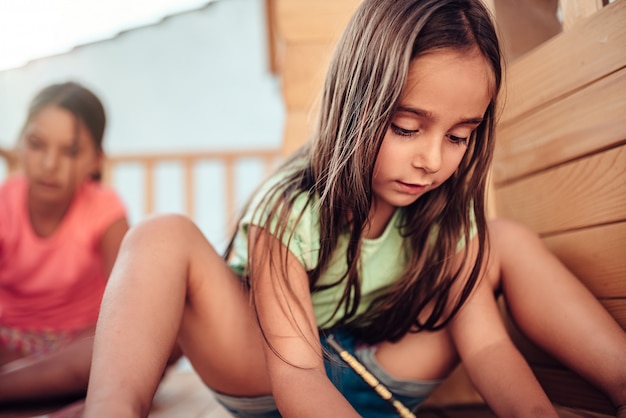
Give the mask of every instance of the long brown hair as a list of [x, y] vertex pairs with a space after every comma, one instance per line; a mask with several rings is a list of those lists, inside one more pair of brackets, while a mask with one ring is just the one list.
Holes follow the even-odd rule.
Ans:
[[[320, 108], [311, 139], [282, 168], [292, 167], [292, 173], [274, 187], [265, 201], [269, 219], [279, 219], [274, 232], [278, 238], [287, 233], [287, 219], [296, 198], [305, 193], [310, 205], [314, 196], [318, 198], [316, 206], [320, 216], [320, 247], [318, 264], [308, 272], [311, 293], [321, 289], [318, 282], [333, 256], [340, 235], [349, 233], [349, 242], [345, 258], [348, 268], [340, 282], [345, 288], [335, 312], [345, 312], [336, 324], [353, 328], [363, 341], [374, 343], [385, 340], [396, 341], [409, 331], [436, 330], [446, 326], [468, 297], [479, 277], [481, 263], [486, 256], [485, 190], [487, 174], [493, 151], [493, 134], [497, 95], [501, 84], [501, 54], [490, 14], [480, 0], [365, 0], [355, 13], [337, 46], [328, 71], [321, 98]], [[406, 238], [407, 266], [403, 275], [391, 286], [381, 291], [365, 313], [356, 315], [361, 298], [359, 263], [361, 238], [372, 203], [372, 176], [377, 155], [404, 88], [411, 61], [431, 51], [449, 49], [468, 53], [478, 50], [492, 67], [494, 85], [492, 99], [481, 123], [473, 133], [464, 157], [455, 173], [445, 183], [402, 210], [401, 234]], [[461, 236], [469, 243], [473, 223], [477, 227], [478, 257], [471, 260], [465, 246], [465, 263], [472, 263], [470, 275], [460, 295], [451, 295], [450, 288], [458, 280], [460, 268], [451, 264]], [[254, 266], [249, 256], [249, 271]]]

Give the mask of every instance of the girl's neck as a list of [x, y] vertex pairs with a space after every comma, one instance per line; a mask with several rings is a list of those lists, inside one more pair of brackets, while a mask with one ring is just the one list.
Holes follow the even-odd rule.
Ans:
[[370, 239], [378, 238], [384, 232], [396, 209], [396, 207], [384, 205], [377, 206], [375, 203], [370, 210], [367, 224], [364, 229], [363, 238]]
[[28, 205], [29, 217], [32, 229], [36, 235], [43, 238], [52, 236], [56, 231], [64, 218], [72, 201], [63, 202], [58, 204], [52, 204], [49, 202], [38, 202], [29, 197]]

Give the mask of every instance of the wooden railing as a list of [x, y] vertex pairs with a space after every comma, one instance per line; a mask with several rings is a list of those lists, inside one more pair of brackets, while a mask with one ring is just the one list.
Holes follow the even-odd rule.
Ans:
[[[182, 199], [174, 204], [180, 211], [196, 221], [199, 216], [197, 209], [198, 195], [197, 186], [202, 180], [199, 167], [208, 163], [219, 167], [216, 181], [221, 184], [222, 195], [213, 198], [211, 204], [221, 206], [220, 210], [213, 211], [209, 216], [220, 216], [219, 223], [225, 226], [226, 232], [232, 230], [243, 199], [247, 198], [251, 192], [281, 161], [281, 153], [276, 149], [225, 151], [211, 151], [168, 153], [113, 154], [107, 156], [102, 181], [112, 186], [120, 193], [129, 209], [134, 215], [130, 221], [135, 222], [152, 213], [161, 211], [157, 201], [159, 194], [167, 194], [166, 199]], [[180, 182], [168, 188], [163, 181], [163, 177], [158, 175], [159, 169], [165, 166], [174, 167], [180, 174]], [[17, 162], [12, 151], [0, 149], [0, 161], [3, 161], [4, 173], [0, 180], [17, 168]], [[137, 192], [128, 192], [126, 189], [131, 178], [124, 168], [133, 168], [133, 173], [139, 173], [140, 181]], [[253, 170], [254, 174], [238, 180], [237, 168], [261, 164], [261, 169]]]
[[[281, 159], [280, 153], [276, 150], [247, 150], [243, 151], [210, 151], [179, 153], [110, 155], [107, 159], [104, 172], [104, 181], [109, 184], [116, 184], [119, 169], [125, 165], [138, 165], [143, 172], [144, 184], [143, 211], [146, 215], [156, 210], [155, 192], [159, 185], [155, 180], [155, 173], [158, 166], [167, 163], [179, 165], [183, 172], [183, 212], [192, 218], [196, 216], [194, 204], [196, 200], [195, 186], [197, 182], [197, 175], [194, 170], [202, 162], [216, 162], [223, 166], [224, 172], [224, 188], [226, 195], [223, 203], [226, 212], [229, 216], [228, 224], [233, 225], [233, 217], [236, 211], [236, 193], [238, 185], [235, 179], [235, 167], [240, 163], [246, 161], [259, 161], [264, 165], [263, 175], [268, 175]], [[260, 182], [261, 178], [251, 179], [256, 183]]]
[[17, 158], [14, 151], [9, 149], [0, 148], [0, 162], [2, 165], [0, 168], [4, 170], [4, 173], [2, 173], [5, 177], [9, 173], [15, 171], [17, 167]]
[[[213, 201], [222, 204], [221, 213], [226, 215], [224, 222], [228, 229], [233, 229], [239, 206], [237, 201], [238, 191], [247, 185], [245, 195], [262, 181], [281, 160], [281, 156], [279, 150], [243, 150], [241, 151], [208, 151], [176, 153], [112, 155], [107, 158], [104, 173], [104, 181], [121, 190], [124, 186], [124, 167], [138, 168], [141, 175], [143, 198], [140, 198], [140, 217], [159, 211], [157, 203], [157, 193], [166, 191], [162, 181], [157, 181], [157, 174], [160, 167], [169, 166], [179, 170], [182, 175], [176, 176], [180, 184], [172, 186], [177, 190], [176, 197], [183, 200], [179, 205], [183, 213], [197, 221], [200, 215], [197, 210], [197, 204], [199, 199], [198, 184], [201, 180], [198, 168], [203, 164], [216, 164], [221, 172], [219, 176], [224, 182], [218, 190], [202, 190], [201, 195], [210, 194]], [[255, 172], [253, 176], [238, 181], [236, 169], [247, 163], [260, 163], [262, 167], [261, 172]]]

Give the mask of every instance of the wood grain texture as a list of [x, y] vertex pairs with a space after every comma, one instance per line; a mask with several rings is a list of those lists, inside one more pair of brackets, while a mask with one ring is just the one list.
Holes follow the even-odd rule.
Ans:
[[507, 123], [532, 109], [556, 100], [565, 95], [626, 66], [626, 55], [623, 50], [626, 43], [626, 1], [616, 1], [584, 20], [568, 31], [564, 31], [518, 59], [508, 69], [506, 88], [502, 95], [506, 103], [500, 122]]
[[536, 110], [511, 123], [498, 126], [496, 132], [496, 146], [493, 173], [495, 184], [501, 184], [554, 166], [619, 144], [626, 140], [626, 67], [557, 102]]
[[537, 366], [533, 368], [534, 373], [550, 399], [555, 403], [577, 408], [581, 408], [614, 415], [615, 413], [615, 408], [607, 397], [593, 386], [574, 373], [568, 370]]
[[622, 146], [556, 168], [497, 189], [496, 201], [498, 216], [513, 218], [527, 225], [539, 234], [545, 234], [622, 221], [626, 220], [626, 146]]
[[[546, 245], [598, 298], [626, 298], [626, 244], [626, 221], [612, 224], [578, 230], [543, 238]], [[621, 318], [621, 325], [626, 329], [626, 314], [619, 307], [615, 307], [613, 301], [608, 300], [604, 303], [615, 309]]]
[[283, 135], [282, 153], [285, 157], [289, 155], [304, 143], [310, 137], [312, 125], [315, 116], [314, 113], [307, 110], [293, 110], [287, 113]]
[[304, 109], [309, 109], [319, 97], [334, 45], [330, 42], [311, 42], [307, 43], [290, 43], [285, 45], [285, 51], [281, 81], [283, 99], [288, 111]]
[[295, 42], [326, 41], [334, 41], [339, 37], [361, 0], [274, 0], [274, 11], [276, 15], [275, 21], [279, 35], [289, 43]]
[[563, 25], [565, 29], [569, 29], [576, 24], [580, 24], [580, 21], [592, 15], [602, 8], [603, 4], [602, 0], [560, 0], [560, 7], [562, 15]]

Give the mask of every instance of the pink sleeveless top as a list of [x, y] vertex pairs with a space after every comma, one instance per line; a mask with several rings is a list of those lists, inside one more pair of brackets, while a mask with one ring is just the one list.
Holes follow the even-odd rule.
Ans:
[[113, 190], [95, 182], [87, 182], [79, 189], [65, 217], [53, 235], [43, 238], [36, 235], [32, 228], [27, 209], [27, 199], [28, 183], [25, 177], [18, 175], [10, 178], [0, 186], [0, 325], [28, 329], [50, 329], [70, 331], [78, 330], [95, 324], [106, 281], [99, 246], [103, 234], [112, 223], [127, 215], [121, 200]]

